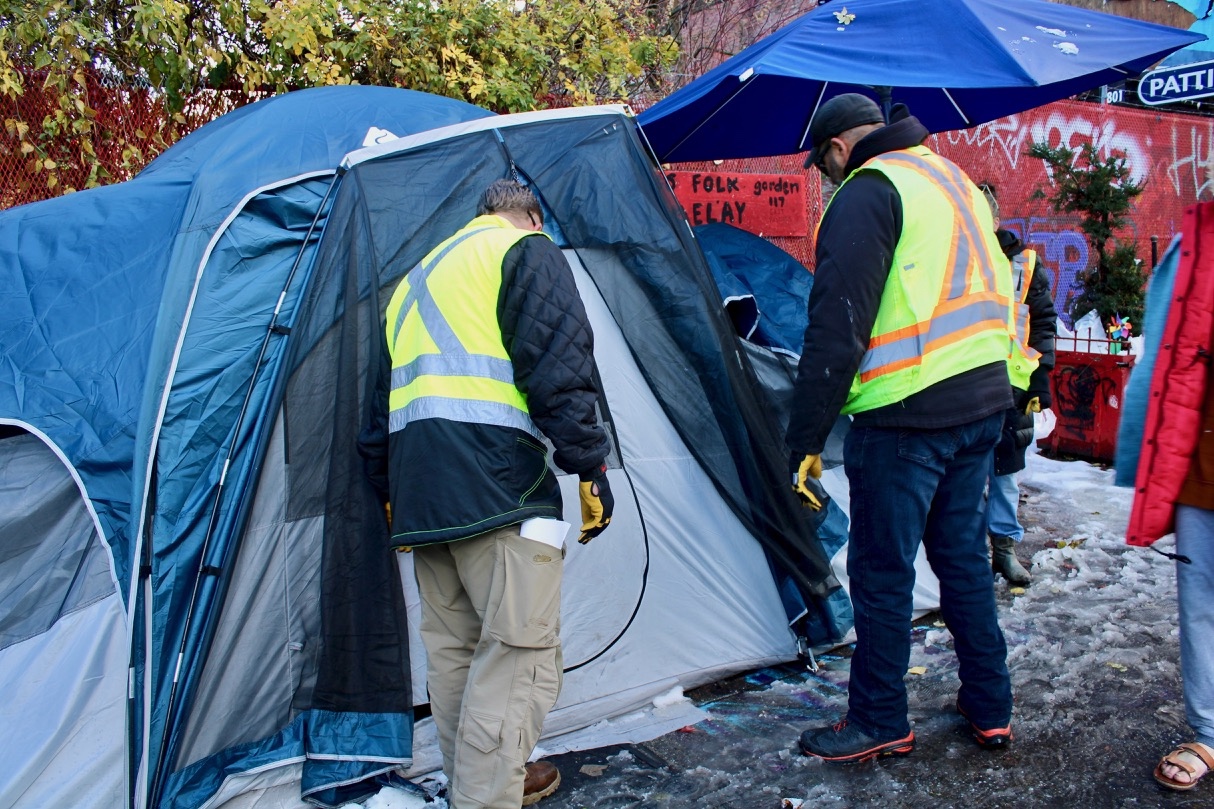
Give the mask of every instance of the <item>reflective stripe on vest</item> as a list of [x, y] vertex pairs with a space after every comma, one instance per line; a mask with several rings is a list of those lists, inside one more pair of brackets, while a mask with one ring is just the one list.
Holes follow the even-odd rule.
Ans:
[[881, 172], [893, 184], [903, 202], [903, 229], [882, 296], [878, 317], [842, 413], [862, 412], [898, 401], [944, 379], [979, 366], [1008, 359], [1012, 327], [1010, 265], [998, 247], [988, 209], [979, 208], [977, 190], [958, 167], [922, 147], [883, 154], [860, 167]]
[[533, 232], [517, 229], [498, 216], [481, 216], [436, 248], [406, 275], [394, 292], [386, 314], [388, 347], [392, 358], [389, 424], [390, 433], [401, 430], [411, 422], [431, 418], [518, 428], [539, 438], [540, 434], [529, 415], [525, 398], [514, 384], [514, 369], [502, 343], [497, 317], [502, 261], [509, 248]]
[[901, 369], [921, 364], [928, 353], [956, 343], [974, 334], [996, 327], [1006, 334], [1007, 300], [994, 293], [984, 293], [965, 297], [951, 307], [947, 303], [938, 308], [929, 321], [919, 323], [873, 338], [859, 368], [860, 380], [866, 382]]
[[1015, 331], [1011, 356], [1009, 360], [1009, 379], [1014, 388], [1027, 391], [1031, 376], [1039, 364], [1041, 353], [1029, 345], [1030, 329], [1030, 309], [1026, 302], [1032, 278], [1037, 266], [1037, 254], [1031, 250], [1025, 250], [1013, 258], [1011, 264], [1013, 272], [1014, 292], [1016, 303]]

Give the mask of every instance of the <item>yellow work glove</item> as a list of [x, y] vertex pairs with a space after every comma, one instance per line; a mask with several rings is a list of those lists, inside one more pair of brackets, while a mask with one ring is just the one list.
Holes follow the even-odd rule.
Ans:
[[1029, 415], [1033, 413], [1037, 413], [1042, 411], [1039, 397], [1033, 397], [1026, 402], [1025, 411], [1025, 415]]
[[[390, 537], [392, 533], [392, 512], [390, 502], [384, 502], [384, 510], [388, 527]], [[397, 552], [404, 553], [408, 553], [412, 550], [411, 546], [398, 546], [396, 548]]]
[[614, 499], [608, 483], [605, 463], [593, 471], [579, 475], [579, 493], [583, 523], [578, 543], [585, 544], [600, 534], [611, 521], [614, 507]]
[[822, 470], [820, 454], [807, 454], [800, 458], [795, 456], [791, 459], [790, 466], [792, 470], [792, 489], [804, 506], [816, 511], [821, 509], [826, 497], [820, 485], [816, 481], [821, 478]]

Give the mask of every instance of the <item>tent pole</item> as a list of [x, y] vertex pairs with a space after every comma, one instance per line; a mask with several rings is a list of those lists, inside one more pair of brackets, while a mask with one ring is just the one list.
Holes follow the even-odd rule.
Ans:
[[246, 394], [232, 431], [233, 440], [228, 449], [213, 499], [207, 528], [199, 556], [199, 565], [189, 603], [174, 665], [174, 673], [164, 715], [165, 719], [156, 759], [148, 764], [153, 768], [148, 806], [158, 806], [167, 766], [166, 759], [170, 751], [170, 726], [174, 719], [186, 649], [194, 621], [198, 598], [204, 575], [220, 576], [223, 572], [221, 567], [208, 565], [206, 561], [216, 526], [227, 475], [233, 459], [236, 444], [245, 420], [261, 366], [266, 356], [271, 339], [277, 334], [288, 336], [291, 328], [281, 326], [278, 321], [286, 295], [301, 264], [304, 254], [330, 199], [345, 172], [338, 170], [335, 174], [302, 241], [299, 251], [284, 283], [253, 367]]

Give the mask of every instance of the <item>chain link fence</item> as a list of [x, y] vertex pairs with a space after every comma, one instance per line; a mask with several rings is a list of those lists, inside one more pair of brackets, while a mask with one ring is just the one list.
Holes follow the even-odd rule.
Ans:
[[[105, 84], [92, 74], [86, 74], [80, 93], [73, 97], [71, 112], [60, 110], [56, 94], [44, 88], [45, 75], [33, 72], [23, 74], [24, 92], [16, 98], [0, 97], [0, 209], [46, 199], [97, 185], [105, 185], [130, 179], [164, 150], [196, 128], [255, 99], [240, 91], [202, 91], [187, 99], [180, 113], [170, 114], [161, 96], [149, 89]], [[69, 122], [66, 133], [50, 134], [43, 128], [44, 119], [56, 116]]]

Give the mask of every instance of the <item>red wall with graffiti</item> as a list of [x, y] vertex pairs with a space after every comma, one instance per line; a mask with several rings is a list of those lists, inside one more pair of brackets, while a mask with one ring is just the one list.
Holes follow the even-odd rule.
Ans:
[[[1204, 170], [1214, 157], [1214, 118], [1065, 100], [963, 131], [934, 134], [926, 144], [959, 164], [975, 182], [988, 181], [997, 188], [1003, 226], [1018, 233], [1041, 257], [1051, 278], [1060, 314], [1067, 312], [1076, 291], [1076, 274], [1095, 262], [1075, 216], [1054, 214], [1046, 200], [1032, 198], [1039, 188], [1049, 196], [1051, 189], [1044, 162], [1025, 155], [1030, 144], [1044, 141], [1053, 146], [1064, 144], [1075, 149], [1086, 140], [1092, 142], [1102, 156], [1114, 152], [1123, 153], [1134, 180], [1145, 183], [1145, 191], [1136, 201], [1127, 236], [1137, 240], [1139, 257], [1149, 269], [1151, 262], [1151, 237], [1155, 237], [1160, 256], [1180, 227], [1184, 209], [1199, 198], [1209, 199], [1214, 189]], [[810, 236], [769, 239], [812, 269], [812, 234], [822, 211], [821, 183], [816, 171], [803, 169], [803, 154], [770, 158], [670, 165], [672, 169], [744, 173], [800, 174], [806, 177], [805, 211]]]

